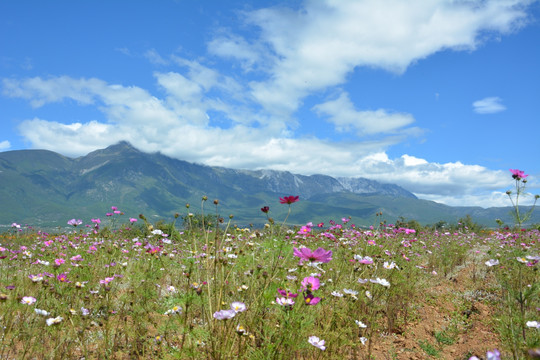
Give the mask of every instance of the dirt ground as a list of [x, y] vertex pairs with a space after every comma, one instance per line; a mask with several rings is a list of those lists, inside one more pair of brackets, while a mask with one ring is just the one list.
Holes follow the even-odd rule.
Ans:
[[390, 359], [409, 360], [432, 359], [467, 360], [474, 355], [481, 359], [485, 359], [487, 350], [502, 349], [502, 345], [494, 325], [494, 317], [499, 304], [496, 297], [479, 289], [483, 287], [477, 282], [487, 283], [489, 279], [485, 273], [482, 278], [473, 278], [473, 268], [469, 265], [457, 269], [455, 274], [434, 279], [436, 285], [427, 289], [419, 299], [414, 321], [405, 325], [402, 333], [384, 334], [374, 343], [372, 355], [376, 359]]

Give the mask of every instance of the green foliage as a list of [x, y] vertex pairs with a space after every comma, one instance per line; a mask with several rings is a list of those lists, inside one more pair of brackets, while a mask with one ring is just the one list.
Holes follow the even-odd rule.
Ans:
[[438, 357], [439, 353], [439, 350], [438, 350], [430, 343], [424, 340], [419, 340], [418, 343], [419, 345], [426, 354], [433, 357]]
[[472, 216], [468, 214], [464, 217], [459, 219], [458, 222], [458, 228], [463, 231], [468, 231], [478, 233], [482, 230], [483, 226], [473, 221]]
[[198, 213], [194, 214], [191, 213], [185, 216], [182, 216], [183, 224], [183, 228], [187, 230], [192, 230], [196, 229], [199, 230], [215, 228], [218, 220], [217, 216], [213, 214], [202, 214]]
[[424, 228], [418, 221], [413, 219], [409, 220], [406, 219], [402, 216], [400, 216], [395, 225], [399, 228], [401, 227], [404, 228], [413, 229], [418, 233], [423, 232]]

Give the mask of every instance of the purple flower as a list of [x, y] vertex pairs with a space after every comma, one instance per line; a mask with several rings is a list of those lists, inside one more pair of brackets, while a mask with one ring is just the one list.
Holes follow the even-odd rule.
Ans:
[[79, 219], [75, 220], [77, 219], [72, 219], [67, 222], [68, 225], [71, 225], [75, 227], [82, 224], [82, 220]]
[[218, 320], [224, 320], [233, 318], [236, 314], [236, 311], [232, 309], [228, 309], [230, 310], [222, 310], [218, 311], [213, 314], [213, 317]]
[[496, 349], [492, 350], [494, 351], [487, 351], [486, 356], [486, 360], [501, 360], [500, 355], [501, 355], [499, 351]]
[[309, 343], [314, 346], [324, 351], [326, 349], [325, 344], [325, 340], [322, 340], [320, 339], [316, 336], [310, 336], [308, 340]]
[[308, 248], [302, 248], [300, 249], [294, 248], [294, 256], [299, 257], [301, 262], [304, 261], [315, 262], [328, 263], [332, 258], [332, 250], [327, 251], [320, 247], [314, 251]]
[[283, 297], [288, 298], [295, 298], [299, 295], [298, 294], [289, 292], [289, 291], [284, 290], [280, 289], [277, 289], [278, 293]]
[[[486, 356], [486, 360], [501, 360], [500, 353], [497, 349], [492, 350], [494, 351], [487, 351]], [[470, 360], [479, 360], [479, 358], [475, 356], [473, 356], [468, 359]]]

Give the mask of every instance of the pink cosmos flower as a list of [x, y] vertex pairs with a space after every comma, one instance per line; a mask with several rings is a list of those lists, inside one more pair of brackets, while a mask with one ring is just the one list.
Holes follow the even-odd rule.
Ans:
[[299, 196], [286, 196], [288, 197], [279, 198], [281, 204], [289, 204], [289, 205], [295, 202], [299, 201]]
[[107, 284], [111, 282], [113, 279], [114, 281], [114, 277], [107, 277], [104, 279], [99, 281], [101, 285], [102, 284]]
[[302, 226], [298, 232], [297, 233], [298, 235], [302, 235], [309, 234], [311, 231], [311, 227], [307, 226]]
[[36, 298], [29, 296], [23, 296], [21, 302], [22, 304], [31, 305], [33, 304], [37, 301]]
[[67, 274], [63, 273], [62, 273], [58, 275], [57, 276], [57, 280], [61, 282], [69, 283], [70, 282], [67, 277]]
[[55, 258], [55, 263], [58, 267], [59, 266], [65, 263], [65, 260], [60, 258], [56, 259]]
[[83, 259], [81, 255], [79, 254], [77, 255], [76, 255], [72, 257], [71, 256], [71, 261], [83, 261]]
[[512, 178], [513, 178], [518, 181], [527, 177], [528, 177], [528, 174], [524, 174], [524, 171], [516, 169], [510, 169], [510, 171], [512, 174]]
[[302, 248], [300, 249], [294, 248], [294, 256], [300, 257], [300, 262], [307, 261], [312, 262], [316, 262], [327, 263], [332, 260], [332, 250], [327, 251], [320, 247], [314, 251], [308, 248]]
[[289, 292], [285, 290], [279, 289], [277, 289], [278, 293], [283, 297], [288, 298], [295, 298], [299, 295], [298, 294]]
[[71, 225], [75, 227], [82, 224], [82, 220], [79, 219], [75, 220], [77, 219], [72, 219], [67, 222], [68, 225]]
[[315, 305], [320, 302], [321, 298], [320, 297], [316, 297], [312, 294], [310, 293], [308, 293], [304, 295], [304, 300], [306, 305]]
[[139, 221], [135, 218], [131, 218], [129, 219], [130, 223], [133, 223]]
[[306, 289], [311, 291], [318, 290], [320, 286], [320, 280], [316, 277], [311, 276], [304, 278], [302, 282], [301, 283], [302, 287], [304, 290]]

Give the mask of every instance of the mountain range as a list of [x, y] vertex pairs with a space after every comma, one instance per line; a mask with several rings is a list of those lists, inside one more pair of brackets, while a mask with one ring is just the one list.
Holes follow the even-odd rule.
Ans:
[[[288, 205], [279, 204], [279, 196], [299, 195], [300, 201], [291, 205], [292, 210], [287, 223], [326, 222], [350, 216], [357, 225], [373, 225], [384, 219], [390, 223], [399, 218], [413, 219], [425, 224], [441, 221], [453, 223], [468, 214], [478, 223], [494, 227], [497, 217], [511, 224], [510, 208], [452, 207], [430, 201], [418, 199], [414, 194], [394, 184], [386, 184], [363, 178], [346, 178], [323, 175], [299, 175], [285, 171], [263, 170], [239, 170], [201, 165], [171, 158], [159, 153], [146, 153], [138, 150], [125, 141], [77, 158], [69, 158], [49, 150], [21, 150], [0, 152], [0, 224], [7, 226], [14, 222], [38, 226], [65, 226], [68, 219], [79, 218], [88, 224], [91, 218], [102, 218], [115, 206], [125, 214], [123, 222], [142, 213], [151, 221], [172, 221], [176, 213], [185, 216], [188, 212], [217, 214], [227, 219], [230, 214], [234, 215], [233, 221], [239, 225], [252, 224], [260, 225], [266, 223], [266, 215], [259, 209], [264, 206], [270, 206], [269, 215], [279, 222], [287, 216]], [[540, 214], [536, 210], [531, 222], [540, 222]], [[202, 202], [202, 196], [207, 196], [210, 201]], [[213, 205], [216, 198], [218, 205]]]

